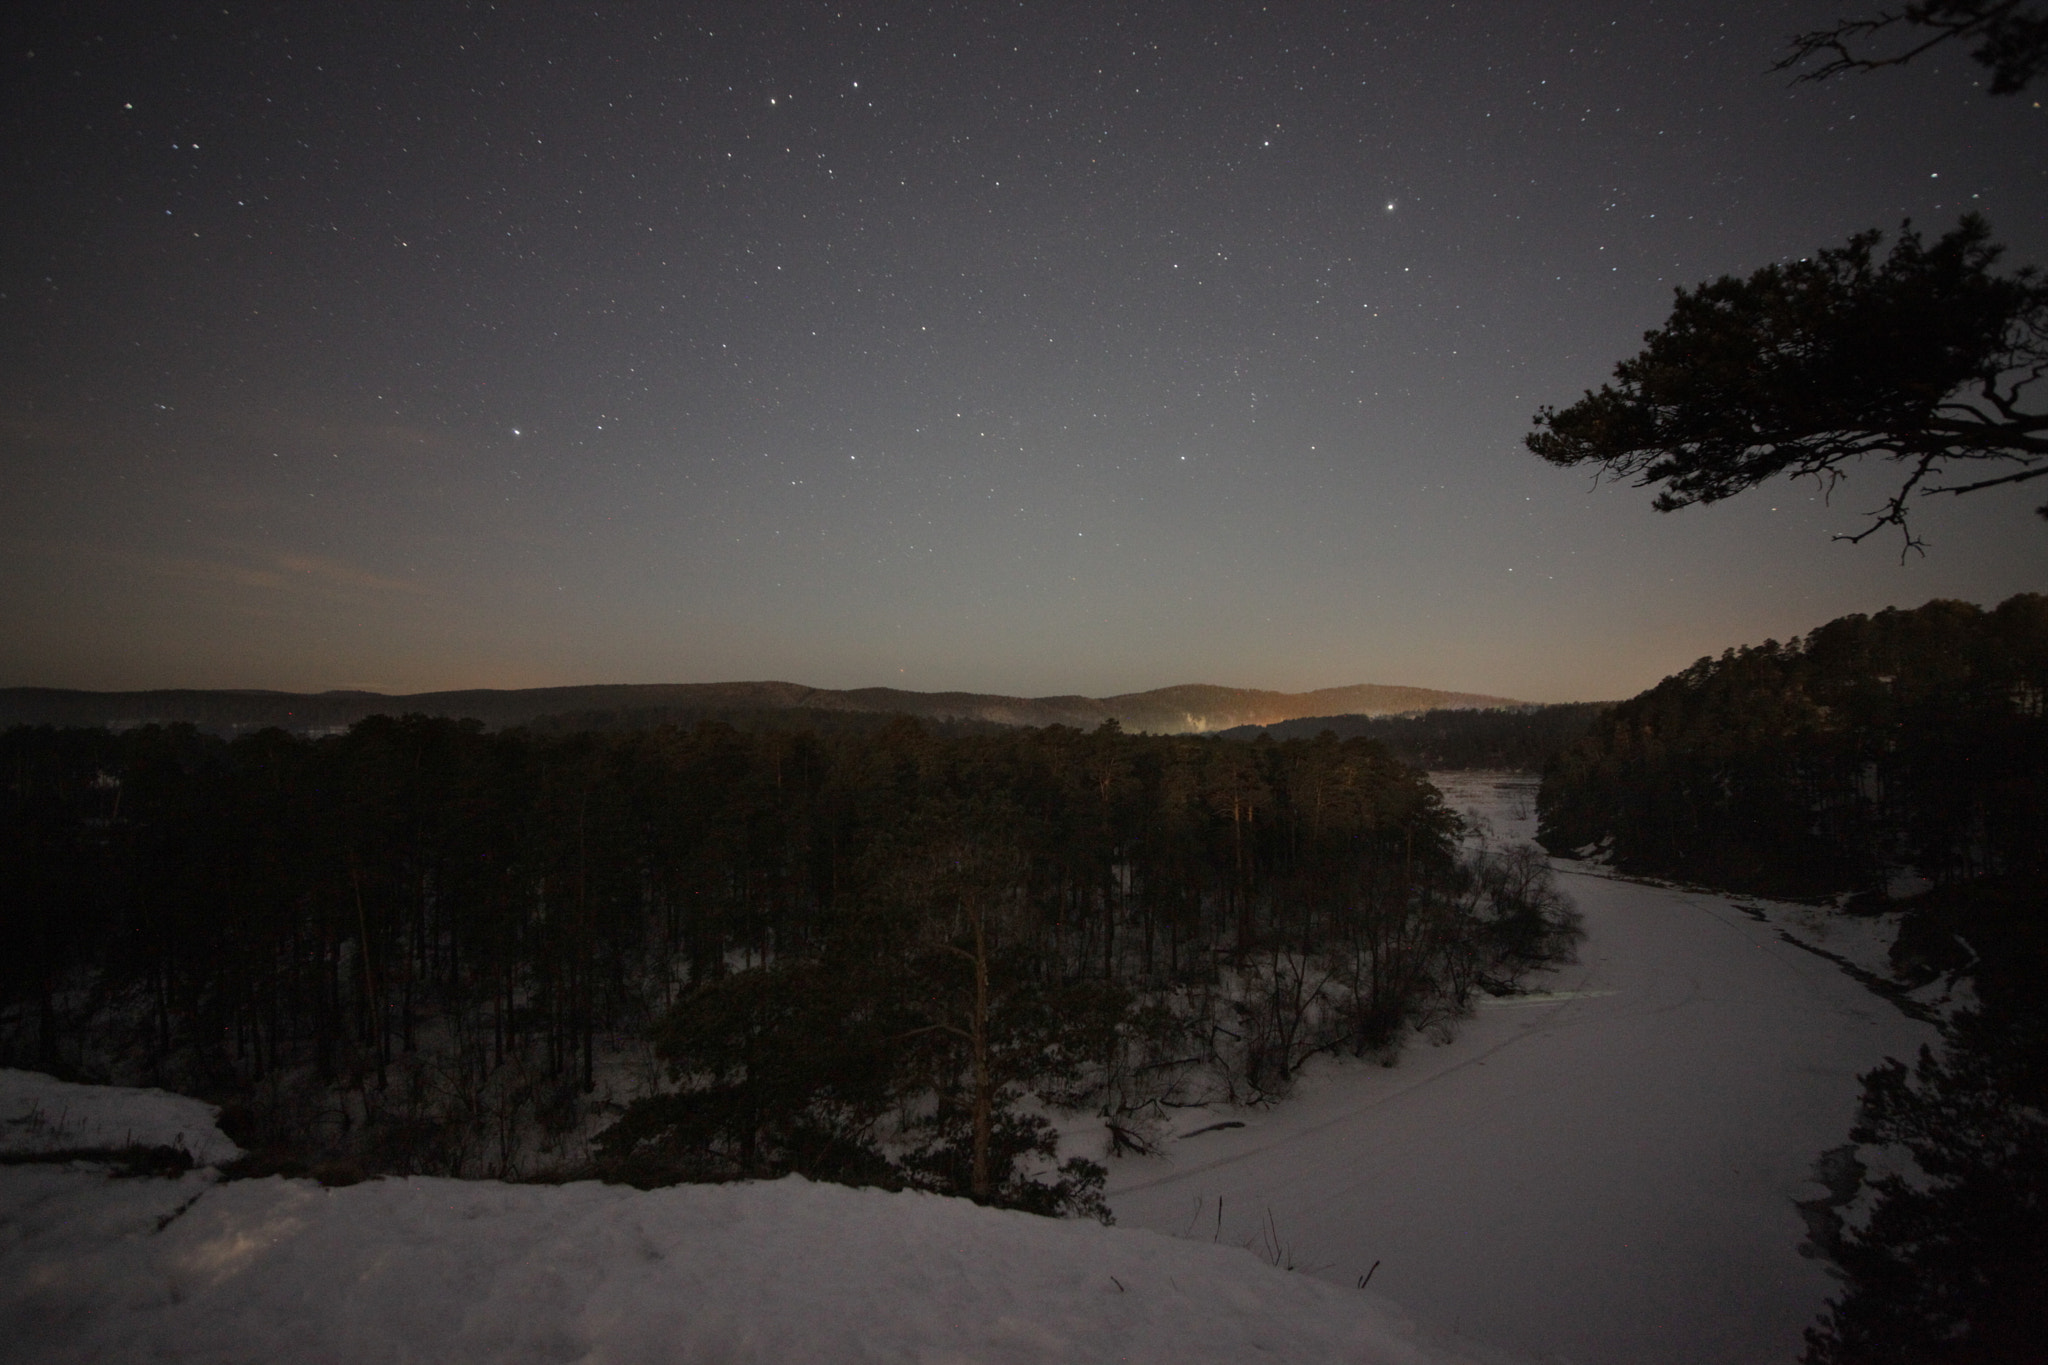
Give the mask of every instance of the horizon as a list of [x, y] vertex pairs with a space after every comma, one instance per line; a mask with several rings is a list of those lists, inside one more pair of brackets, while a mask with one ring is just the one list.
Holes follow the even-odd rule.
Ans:
[[256, 687], [198, 687], [177, 685], [128, 688], [71, 688], [32, 684], [0, 684], [0, 691], [60, 691], [96, 694], [137, 694], [161, 692], [210, 692], [271, 694], [285, 696], [360, 696], [407, 697], [480, 692], [517, 692], [612, 688], [755, 686], [788, 686], [838, 694], [865, 691], [893, 691], [925, 696], [964, 695], [1042, 701], [1075, 698], [1098, 701], [1110, 701], [1194, 688], [1295, 697], [1368, 688], [1438, 692], [1448, 695], [1477, 696], [1518, 706], [1547, 704], [1459, 689], [1424, 687], [1403, 683], [1355, 682], [1293, 690], [1241, 686], [1227, 683], [1183, 682], [1119, 693], [1093, 694], [1072, 691], [1040, 693], [996, 692], [963, 688], [912, 688], [884, 685], [829, 688], [785, 678], [729, 678], [708, 680], [635, 682], [582, 682], [516, 687], [460, 687], [423, 689], [410, 692], [385, 692], [374, 689], [341, 687], [302, 690]]
[[[958, 686], [911, 687], [900, 683], [874, 683], [828, 686], [792, 678], [737, 677], [619, 681], [605, 680], [537, 683], [523, 686], [463, 685], [427, 687], [401, 691], [359, 686], [292, 688], [177, 683], [128, 687], [72, 687], [41, 683], [0, 682], [0, 690], [40, 690], [114, 694], [190, 691], [268, 693], [289, 696], [363, 695], [398, 698], [469, 692], [513, 692], [621, 687], [791, 686], [826, 692], [899, 691], [920, 695], [972, 695], [1043, 701], [1071, 698], [1105, 701], [1199, 687], [1290, 696], [1364, 688], [1408, 689], [1478, 697], [1515, 706], [1613, 704], [1646, 690], [1693, 662], [1713, 658], [1724, 650], [1797, 640], [1826, 622], [1816, 621], [1803, 629], [1776, 636], [1732, 642], [1687, 661], [1632, 693], [1538, 699], [1478, 692], [1475, 688], [1370, 680], [1290, 688], [1251, 686], [1240, 683], [1185, 681], [1110, 693], [1072, 690], [1028, 692]], [[1895, 610], [1912, 610], [1946, 598], [1931, 598], [1922, 603], [1886, 605], [1863, 615]], [[1987, 611], [1999, 604], [1995, 601], [1967, 603]]]
[[1548, 466], [1520, 447], [1535, 412], [1604, 382], [1685, 288], [1912, 222], [1933, 234], [1982, 211], [2014, 267], [2048, 261], [2048, 184], [2015, 149], [2039, 144], [2040, 108], [1984, 94], [1979, 67], [1946, 50], [1885, 75], [1801, 85], [1769, 70], [1789, 34], [1835, 17], [1824, 0], [1531, 7], [1493, 0], [1443, 13], [1249, 12], [1225, 5], [875, 11], [807, 6], [577, 13], [518, 3], [484, 14], [384, 3], [249, 18], [175, 0], [104, 33], [94, 15], [50, 10], [17, 27], [3, 109], [20, 148], [0, 224], [0, 683], [88, 690], [445, 691], [790, 677], [821, 688], [1103, 698], [1157, 690], [1156, 678], [1235, 678], [1294, 694], [1346, 677], [1547, 703], [1635, 694], [1699, 658], [1859, 613], [2048, 589], [2048, 536], [2022, 489], [1918, 502], [1919, 556], [1890, 539], [1837, 543], [1889, 491], [1895, 466], [1865, 461], [1833, 490], [1778, 481], [1714, 505], [1659, 516], [1647, 491]]

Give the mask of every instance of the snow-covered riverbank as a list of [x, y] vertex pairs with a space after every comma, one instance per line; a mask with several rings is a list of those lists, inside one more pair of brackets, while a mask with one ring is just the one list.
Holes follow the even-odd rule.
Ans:
[[[1808, 1179], [1817, 1154], [1846, 1140], [1862, 1072], [1889, 1054], [1907, 1056], [1935, 1034], [1824, 957], [1779, 935], [1826, 947], [1815, 911], [1620, 881], [1560, 864], [1560, 882], [1587, 917], [1580, 962], [1533, 984], [1534, 994], [1483, 1005], [1448, 1044], [1413, 1043], [1395, 1069], [1337, 1062], [1314, 1068], [1294, 1098], [1268, 1112], [1184, 1116], [1179, 1131], [1238, 1121], [1169, 1143], [1163, 1156], [1115, 1163], [1108, 1195], [1121, 1223], [1231, 1244], [1280, 1244], [1292, 1262], [1341, 1285], [1364, 1276], [1425, 1320], [1471, 1339], [1580, 1365], [1645, 1361], [1790, 1362], [1833, 1283], [1798, 1251], [1805, 1227], [1792, 1201], [1821, 1193]], [[1501, 836], [1527, 836], [1531, 781], [1444, 783], [1454, 808], [1477, 807]], [[1856, 930], [1835, 921], [1842, 955], [1871, 956]]]

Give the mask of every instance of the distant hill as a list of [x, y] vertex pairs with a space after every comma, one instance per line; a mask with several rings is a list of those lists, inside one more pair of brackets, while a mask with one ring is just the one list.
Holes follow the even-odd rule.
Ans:
[[1435, 709], [1419, 714], [1376, 716], [1356, 714], [1298, 718], [1269, 725], [1248, 725], [1222, 731], [1225, 738], [1248, 740], [1267, 734], [1276, 740], [1314, 737], [1327, 729], [1342, 739], [1362, 736], [1379, 741], [1401, 760], [1427, 769], [1493, 769], [1540, 771], [1549, 757], [1584, 735], [1597, 717], [1614, 703], [1572, 703], [1477, 709]]
[[178, 690], [99, 692], [43, 688], [0, 688], [0, 728], [20, 724], [128, 728], [151, 723], [187, 722], [213, 732], [233, 734], [272, 726], [303, 733], [341, 730], [370, 714], [416, 714], [476, 719], [493, 728], [572, 719], [598, 726], [657, 723], [765, 711], [907, 714], [918, 718], [1028, 726], [1059, 724], [1090, 729], [1112, 718], [1127, 730], [1160, 733], [1208, 732], [1338, 714], [1380, 716], [1447, 708], [1499, 708], [1519, 705], [1509, 699], [1412, 687], [1365, 684], [1295, 694], [1194, 684], [1102, 698], [1063, 696], [1033, 698], [958, 692], [928, 693], [886, 688], [834, 690], [773, 681], [699, 684], [598, 685], [510, 690], [485, 689], [392, 695], [352, 690], [313, 694], [244, 690]]

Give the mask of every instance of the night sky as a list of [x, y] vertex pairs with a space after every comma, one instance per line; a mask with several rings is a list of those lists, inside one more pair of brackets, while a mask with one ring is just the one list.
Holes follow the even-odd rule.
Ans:
[[1820, 3], [988, 4], [45, 4], [7, 30], [0, 274], [0, 685], [434, 688], [739, 679], [1097, 695], [1196, 681], [1287, 689], [1386, 681], [1551, 700], [1626, 696], [1700, 656], [1858, 611], [2048, 588], [2048, 533], [2024, 487], [1920, 507], [1928, 555], [1901, 562], [1897, 537], [1834, 544], [1890, 487], [1886, 468], [1862, 468], [1833, 498], [1783, 483], [1710, 508], [1657, 515], [1646, 491], [1544, 466], [1519, 446], [1534, 411], [1599, 383], [1667, 313], [1673, 287], [1799, 255], [1908, 216], [1935, 235], [1978, 208], [2018, 262], [2048, 262], [2048, 122], [2032, 95], [1992, 99], [1962, 53], [1820, 86], [1769, 73], [1789, 34], [1867, 5]]

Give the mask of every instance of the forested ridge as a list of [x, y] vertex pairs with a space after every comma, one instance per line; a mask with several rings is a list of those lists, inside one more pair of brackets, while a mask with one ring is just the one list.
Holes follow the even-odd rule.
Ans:
[[1539, 840], [1555, 853], [1603, 851], [1622, 870], [1770, 894], [1812, 894], [1883, 889], [1888, 872], [1907, 865], [1942, 885], [1995, 873], [2039, 875], [2048, 844], [2048, 597], [2023, 593], [1988, 611], [1954, 600], [1840, 618], [1786, 644], [1770, 641], [1707, 658], [1607, 712], [1546, 768], [1539, 804]]
[[[1575, 924], [1538, 855], [1461, 853], [1457, 823], [1422, 776], [1364, 739], [1245, 743], [1066, 729], [936, 733], [909, 719], [835, 732], [707, 724], [594, 733], [486, 732], [475, 722], [379, 717], [318, 740], [271, 730], [225, 742], [188, 728], [13, 730], [0, 737], [8, 809], [0, 865], [8, 949], [0, 959], [0, 1043], [6, 1061], [85, 1077], [163, 1083], [226, 1102], [239, 1136], [278, 1163], [459, 1174], [566, 1173], [563, 1137], [615, 1118], [576, 1169], [647, 1183], [785, 1173], [935, 1188], [1046, 1211], [1095, 1209], [1087, 1163], [1055, 1169], [1044, 1105], [1099, 1109], [1115, 1141], [1143, 1145], [1148, 1105], [1278, 1095], [1304, 1060], [1322, 1051], [1372, 1052], [1570, 948]], [[638, 1092], [592, 1094], [607, 1067], [638, 1055], [647, 1074]]]
[[1569, 703], [1495, 708], [1436, 709], [1394, 716], [1349, 715], [1291, 720], [1264, 726], [1244, 726], [1221, 732], [1228, 738], [1252, 739], [1263, 733], [1275, 739], [1312, 738], [1326, 728], [1340, 738], [1362, 737], [1377, 741], [1402, 761], [1430, 770], [1503, 770], [1540, 771], [1551, 758], [1585, 734], [1596, 718], [1608, 708], [1606, 703]]

